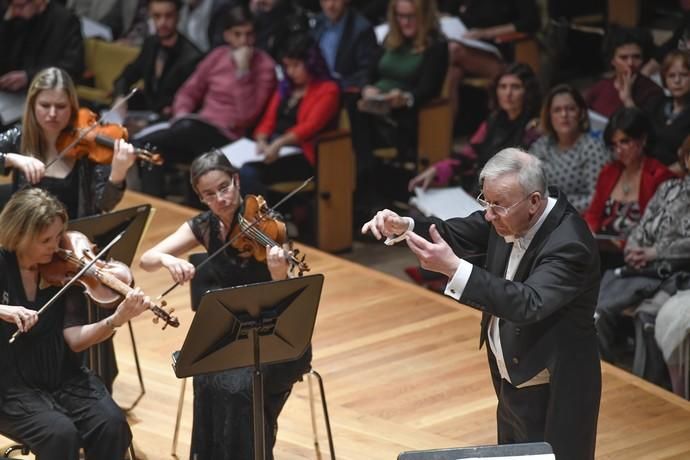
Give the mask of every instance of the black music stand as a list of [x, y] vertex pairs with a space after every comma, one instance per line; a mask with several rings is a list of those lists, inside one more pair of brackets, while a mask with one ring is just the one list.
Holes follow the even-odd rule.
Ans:
[[255, 460], [265, 460], [263, 398], [263, 376], [260, 365], [269, 364], [297, 359], [305, 352], [310, 343], [313, 331], [324, 278], [321, 274], [291, 279], [253, 284], [210, 291], [203, 296], [199, 307], [180, 351], [173, 354], [173, 366], [176, 376], [180, 378], [244, 367], [253, 367], [252, 387], [253, 397], [254, 456]]
[[513, 444], [440, 449], [403, 452], [399, 454], [398, 460], [452, 460], [485, 458], [493, 460], [506, 459], [542, 460], [555, 459], [551, 445], [545, 442]]
[[[68, 221], [68, 230], [73, 230], [81, 232], [98, 247], [104, 247], [116, 236], [124, 230], [126, 231], [122, 238], [109, 250], [105, 257], [117, 260], [127, 265], [131, 265], [152, 214], [152, 208], [150, 204], [145, 204], [111, 212], [76, 219]], [[136, 368], [140, 386], [140, 391], [132, 404], [123, 410], [128, 411], [134, 408], [145, 394], [145, 388], [132, 326], [128, 321], [128, 327], [132, 345]], [[105, 374], [103, 357], [101, 348], [97, 346], [95, 350], [89, 349], [89, 358], [92, 370], [101, 377]], [[95, 308], [95, 317], [89, 320], [101, 320], [100, 310]], [[112, 347], [111, 341], [107, 346]]]

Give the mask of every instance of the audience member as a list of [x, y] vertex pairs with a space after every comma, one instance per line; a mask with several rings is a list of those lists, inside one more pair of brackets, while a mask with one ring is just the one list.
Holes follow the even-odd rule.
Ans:
[[377, 184], [381, 181], [373, 175], [374, 164], [373, 149], [387, 145], [396, 147], [399, 159], [406, 161], [417, 160], [417, 139], [418, 109], [432, 98], [440, 95], [448, 64], [448, 47], [440, 29], [435, 0], [391, 0], [388, 9], [389, 32], [384, 41], [384, 51], [372, 65], [368, 79], [368, 85], [363, 88], [357, 111], [351, 119], [353, 144], [357, 157], [358, 179], [358, 201], [371, 200], [377, 192]]
[[147, 6], [148, 0], [132, 0], [124, 2], [116, 2], [116, 8], [112, 10], [111, 14], [117, 18], [122, 18], [122, 21], [110, 22], [117, 26], [122, 25], [122, 29], [118, 30], [117, 28], [113, 29], [114, 36], [119, 37], [118, 41], [125, 44], [133, 46], [141, 46], [145, 38], [152, 32], [149, 28], [148, 17], [148, 10]]
[[[441, 2], [444, 12], [459, 17], [467, 28], [464, 38], [486, 41], [495, 44], [496, 39], [502, 35], [518, 32], [533, 34], [537, 32], [540, 22], [539, 14], [535, 0], [451, 0]], [[450, 99], [454, 117], [458, 108], [458, 86], [463, 77], [468, 74], [484, 78], [493, 79], [501, 72], [506, 62], [513, 61], [513, 49], [508, 45], [498, 45], [502, 56], [455, 41], [449, 41], [450, 63], [449, 76]]]
[[661, 96], [652, 107], [650, 114], [655, 131], [655, 143], [650, 154], [666, 165], [671, 167], [676, 172], [680, 172], [680, 167], [676, 153], [685, 137], [690, 131], [690, 55], [688, 51], [673, 50], [669, 53], [663, 61], [661, 72], [664, 84], [671, 96]]
[[646, 38], [640, 30], [620, 27], [612, 27], [604, 40], [604, 52], [605, 60], [611, 64], [614, 72], [612, 77], [603, 79], [593, 85], [587, 93], [585, 98], [590, 109], [608, 118], [622, 107], [637, 107], [646, 110], [652, 101], [663, 95], [662, 89], [647, 77], [639, 73], [644, 57]]
[[111, 31], [113, 38], [117, 39], [126, 32], [130, 30], [136, 19], [139, 20], [140, 24], [139, 30], [143, 30], [142, 38], [147, 34], [148, 28], [145, 24], [146, 17], [143, 16], [144, 23], [142, 23], [141, 8], [146, 8], [146, 3], [139, 0], [68, 0], [66, 5], [80, 17], [86, 17], [109, 27]]
[[[186, 37], [177, 31], [180, 4], [180, 0], [149, 0], [149, 15], [155, 26], [156, 34], [146, 38], [140, 53], [135, 60], [126, 67], [114, 83], [114, 95], [124, 119], [128, 108], [156, 112], [161, 118], [168, 118], [172, 113], [172, 103], [176, 92], [194, 70], [202, 55], [198, 48]], [[123, 98], [133, 85], [141, 80], [145, 81], [143, 91], [135, 94], [134, 98], [123, 104]]]
[[[332, 80], [325, 61], [315, 40], [307, 34], [291, 36], [284, 45], [281, 61], [284, 77], [273, 96], [255, 131], [258, 153], [264, 157], [264, 163], [255, 162], [246, 164], [239, 170], [244, 194], [267, 195], [266, 185], [277, 182], [305, 179], [313, 175], [316, 159], [314, 140], [317, 134], [325, 129], [337, 117], [340, 106], [340, 92], [337, 83]], [[304, 155], [279, 156], [280, 149], [289, 145], [298, 145]]]
[[495, 153], [505, 148], [512, 147], [528, 148], [539, 136], [534, 119], [538, 114], [540, 103], [540, 91], [537, 79], [531, 68], [525, 64], [517, 63], [509, 66], [500, 73], [492, 86], [491, 94], [493, 111], [472, 136], [469, 143], [450, 158], [436, 163], [410, 181], [409, 186], [410, 190], [418, 186], [425, 188], [432, 184], [438, 186], [448, 185], [451, 180], [461, 174], [470, 176], [472, 186], [476, 188], [475, 174]]
[[[253, 16], [246, 6], [235, 6], [226, 12], [224, 37], [228, 45], [215, 48], [201, 61], [194, 72], [176, 94], [173, 105], [173, 118], [170, 127], [141, 137], [138, 142], [156, 146], [168, 161], [190, 163], [195, 157], [212, 148], [225, 145], [245, 135], [256, 123], [275, 87], [276, 81], [274, 61], [264, 52], [253, 47], [255, 42]], [[163, 176], [161, 167], [154, 167], [150, 170], [141, 168], [143, 192], [159, 196], [164, 196]]]
[[541, 126], [545, 133], [530, 147], [529, 152], [542, 160], [549, 185], [558, 187], [561, 192], [565, 194], [572, 205], [582, 214], [589, 206], [600, 170], [611, 158], [610, 153], [602, 141], [589, 135], [589, 119], [586, 104], [581, 94], [571, 86], [563, 84], [553, 88], [547, 96], [541, 112]]
[[39, 71], [50, 66], [62, 67], [73, 78], [80, 77], [84, 69], [84, 49], [80, 23], [77, 17], [62, 5], [46, 0], [10, 0], [0, 22], [0, 91], [25, 91], [28, 85]]
[[681, 18], [674, 28], [671, 36], [654, 50], [654, 52], [650, 58], [645, 64], [641, 70], [643, 74], [650, 77], [655, 74], [660, 70], [660, 66], [667, 54], [674, 50], [690, 51], [690, 0], [678, 0], [679, 6], [683, 13]]
[[[651, 296], [660, 285], [663, 278], [672, 274], [680, 264], [690, 265], [690, 226], [687, 221], [690, 214], [690, 177], [687, 172], [690, 165], [690, 137], [687, 137], [683, 146], [678, 151], [679, 162], [683, 169], [683, 177], [666, 181], [660, 185], [645, 210], [642, 218], [629, 235], [624, 252], [625, 267], [615, 270], [607, 270], [603, 276], [596, 313], [595, 314], [602, 357], [613, 362], [618, 360], [615, 344], [618, 333], [620, 315], [625, 308], [635, 306], [641, 291]], [[656, 304], [653, 308], [650, 301], [645, 301], [645, 312], [655, 314], [669, 295], [654, 298]]]
[[[614, 114], [604, 132], [604, 139], [613, 152], [615, 160], [603, 167], [599, 175], [591, 203], [585, 212], [584, 217], [593, 233], [617, 238], [622, 241], [626, 239], [630, 232], [639, 221], [649, 201], [660, 184], [675, 176], [662, 163], [646, 154], [651, 141], [652, 128], [647, 116], [638, 108], [624, 108]], [[615, 250], [601, 252], [602, 270], [622, 265], [622, 254]]]
[[371, 24], [361, 15], [356, 11], [348, 7], [348, 0], [320, 0], [322, 11], [315, 18], [312, 34], [318, 42], [332, 76], [340, 81], [341, 88], [346, 89], [353, 88], [359, 90], [367, 83], [368, 72], [375, 57], [377, 48], [376, 37]]

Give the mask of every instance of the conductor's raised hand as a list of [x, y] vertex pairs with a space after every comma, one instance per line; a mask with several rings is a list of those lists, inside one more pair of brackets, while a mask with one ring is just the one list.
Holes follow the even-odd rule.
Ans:
[[402, 234], [408, 229], [408, 221], [391, 210], [385, 209], [384, 210], [378, 211], [372, 219], [363, 225], [361, 232], [363, 235], [370, 231], [374, 237], [379, 241], [382, 237], [390, 237]]
[[460, 259], [441, 236], [434, 224], [429, 229], [429, 233], [431, 237], [431, 242], [413, 232], [408, 232], [406, 241], [408, 246], [416, 256], [420, 262], [422, 268], [443, 274], [450, 278], [455, 274], [460, 263]]

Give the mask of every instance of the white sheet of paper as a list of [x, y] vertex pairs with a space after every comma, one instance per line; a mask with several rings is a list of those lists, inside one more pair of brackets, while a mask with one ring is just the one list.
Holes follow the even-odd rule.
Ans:
[[[442, 31], [447, 39], [459, 42], [469, 47], [477, 49], [494, 54], [500, 58], [501, 56], [498, 48], [489, 43], [480, 40], [464, 38], [464, 34], [467, 32], [467, 28], [458, 17], [442, 17], [440, 23]], [[382, 43], [389, 31], [389, 27], [386, 22], [375, 27], [375, 32], [378, 42]]]
[[588, 114], [590, 123], [590, 131], [594, 134], [602, 133], [608, 123], [609, 119], [603, 115], [599, 113], [592, 110], [588, 110]]
[[[240, 168], [243, 164], [251, 162], [263, 162], [264, 158], [262, 155], [257, 154], [256, 147], [256, 142], [246, 138], [242, 138], [234, 142], [225, 146], [220, 149], [235, 167]], [[279, 150], [279, 157], [284, 157], [301, 153], [301, 149], [295, 146], [285, 146]]]
[[0, 91], [0, 122], [5, 125], [19, 121], [22, 117], [26, 97], [25, 93], [19, 93]]
[[465, 217], [478, 210], [482, 209], [475, 199], [472, 197], [460, 187], [448, 187], [446, 188], [440, 188], [424, 190], [420, 188], [415, 188], [415, 196], [410, 199], [410, 204], [414, 206], [427, 216], [434, 216], [444, 220], [455, 217]]

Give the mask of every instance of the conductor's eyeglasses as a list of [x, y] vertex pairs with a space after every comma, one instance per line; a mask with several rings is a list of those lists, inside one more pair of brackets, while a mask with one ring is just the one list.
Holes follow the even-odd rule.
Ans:
[[499, 205], [494, 204], [484, 199], [482, 192], [476, 199], [480, 206], [485, 210], [491, 209], [493, 213], [500, 217], [505, 217], [514, 209], [520, 204], [530, 198], [531, 195], [536, 192], [531, 192], [523, 198], [517, 202], [510, 206], [506, 207]]

